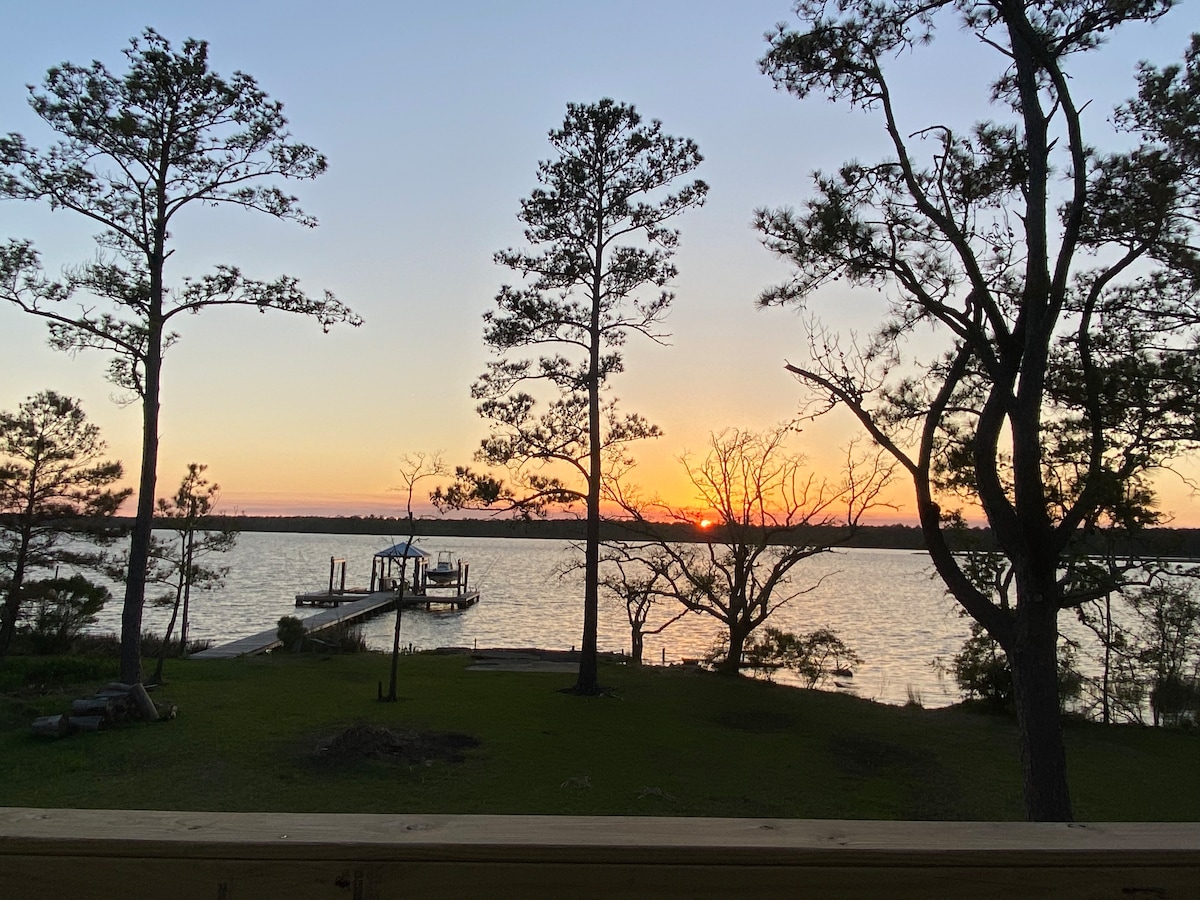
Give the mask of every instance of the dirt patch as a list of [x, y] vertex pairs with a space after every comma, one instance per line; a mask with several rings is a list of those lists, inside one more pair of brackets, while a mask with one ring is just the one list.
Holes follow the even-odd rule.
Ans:
[[467, 671], [549, 672], [568, 674], [577, 672], [579, 667], [579, 656], [577, 652], [548, 650], [532, 648], [518, 648], [512, 649], [499, 648], [495, 649], [478, 650], [470, 652], [472, 662]]
[[357, 722], [318, 746], [315, 755], [320, 760], [335, 763], [370, 759], [389, 760], [408, 765], [422, 765], [437, 762], [463, 762], [465, 751], [480, 746], [480, 740], [464, 733], [423, 731], [404, 729], [397, 730], [365, 722]]
[[467, 671], [544, 672], [549, 672], [567, 674], [577, 673], [579, 667], [577, 663], [567, 663], [551, 661], [518, 659], [498, 660], [481, 660], [467, 667]]

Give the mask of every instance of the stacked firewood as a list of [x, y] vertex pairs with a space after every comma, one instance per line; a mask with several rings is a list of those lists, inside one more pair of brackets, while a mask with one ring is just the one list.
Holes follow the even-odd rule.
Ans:
[[153, 702], [143, 684], [110, 683], [90, 698], [73, 700], [69, 712], [56, 715], [39, 717], [31, 725], [34, 734], [46, 736], [59, 737], [79, 731], [98, 731], [121, 723], [133, 721], [156, 721], [174, 718], [177, 711], [174, 704]]

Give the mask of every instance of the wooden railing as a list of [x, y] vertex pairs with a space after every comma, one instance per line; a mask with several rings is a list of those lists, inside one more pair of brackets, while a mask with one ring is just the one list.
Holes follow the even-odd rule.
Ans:
[[0, 898], [215, 900], [443, 898], [493, 900], [577, 900], [597, 898], [896, 900], [941, 898], [1037, 900], [1193, 900], [1200, 897], [1200, 824], [1045, 824], [681, 818], [223, 813], [0, 808]]

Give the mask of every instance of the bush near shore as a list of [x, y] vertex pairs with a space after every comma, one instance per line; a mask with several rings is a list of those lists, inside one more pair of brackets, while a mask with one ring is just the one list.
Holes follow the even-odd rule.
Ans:
[[[887, 706], [856, 698], [689, 670], [605, 664], [600, 671], [607, 694], [590, 699], [562, 693], [571, 679], [560, 672], [470, 671], [467, 655], [414, 654], [401, 658], [398, 703], [377, 702], [377, 684], [388, 676], [387, 656], [372, 653], [348, 655], [279, 655], [228, 660], [173, 660], [155, 697], [179, 705], [177, 720], [51, 740], [30, 735], [30, 720], [115, 673], [115, 663], [91, 658], [58, 667], [59, 676], [5, 685], [0, 701], [0, 806], [317, 812], [656, 815], [903, 819], [1015, 820], [1023, 817], [1014, 722], [960, 708], [928, 710]], [[1200, 815], [1200, 732], [1068, 722], [1067, 735], [1072, 792], [1079, 820], [1195, 821]]]

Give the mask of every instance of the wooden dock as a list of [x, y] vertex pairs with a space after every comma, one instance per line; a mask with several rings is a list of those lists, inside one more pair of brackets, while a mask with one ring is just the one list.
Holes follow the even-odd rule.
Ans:
[[440, 594], [428, 593], [421, 595], [405, 594], [401, 601], [405, 609], [422, 607], [426, 610], [430, 610], [437, 606], [444, 605], [451, 606], [457, 609], [466, 609], [479, 601], [480, 593], [477, 589], [463, 592], [451, 594]]
[[[396, 597], [395, 591], [389, 590], [366, 594], [359, 599], [341, 603], [334, 607], [325, 609], [303, 620], [306, 631], [313, 633], [339, 625], [367, 618], [394, 608]], [[263, 653], [280, 646], [276, 627], [193, 654], [191, 659], [226, 659], [246, 655]]]
[[336, 591], [332, 592], [326, 591], [304, 593], [295, 596], [295, 607], [305, 606], [320, 607], [334, 607], [359, 601], [375, 592], [363, 590]]

